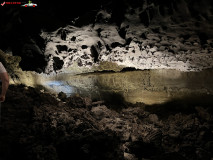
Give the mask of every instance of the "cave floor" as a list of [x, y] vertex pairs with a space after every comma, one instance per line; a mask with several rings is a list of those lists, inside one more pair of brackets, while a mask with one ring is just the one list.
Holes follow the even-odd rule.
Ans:
[[[156, 105], [146, 105], [143, 103], [132, 104], [127, 102], [118, 104], [99, 103], [87, 97], [83, 97], [79, 95], [75, 95], [67, 98], [60, 96], [61, 100], [52, 95], [33, 88], [20, 85], [10, 85], [7, 95], [7, 100], [2, 105], [0, 136], [0, 160], [13, 160], [17, 159], [30, 160], [34, 159], [39, 160], [63, 160], [67, 159], [82, 160], [139, 160], [143, 159], [158, 160], [176, 159], [187, 160], [211, 160], [213, 143], [213, 109], [211, 103], [201, 104], [183, 99], [178, 100]], [[207, 99], [201, 98], [204, 102]]]

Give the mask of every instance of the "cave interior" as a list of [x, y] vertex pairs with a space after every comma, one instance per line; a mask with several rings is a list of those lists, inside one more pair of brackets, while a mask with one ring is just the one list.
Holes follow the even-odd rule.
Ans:
[[6, 100], [0, 104], [0, 160], [92, 160], [213, 160], [213, 154], [213, 4], [213, 0], [99, 0], [57, 1], [37, 0], [16, 2], [1, 0], [0, 13], [0, 61], [5, 67], [11, 80], [6, 96]]

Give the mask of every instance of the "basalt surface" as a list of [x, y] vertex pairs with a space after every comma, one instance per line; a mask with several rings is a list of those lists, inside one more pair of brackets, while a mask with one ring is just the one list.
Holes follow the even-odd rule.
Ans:
[[[141, 1], [118, 0], [114, 1], [78, 1], [77, 6], [73, 5], [71, 1], [58, 3], [45, 1], [38, 2], [39, 7], [34, 10], [23, 10], [19, 8], [10, 8], [6, 6], [0, 10], [0, 47], [5, 53], [1, 52], [1, 56], [10, 64], [7, 69], [10, 75], [11, 84], [8, 91], [6, 100], [2, 105], [0, 135], [0, 160], [7, 160], [63, 160], [67, 159], [84, 160], [138, 160], [142, 159], [165, 160], [169, 159], [194, 160], [209, 160], [213, 158], [212, 152], [213, 148], [212, 87], [212, 77], [213, 55], [212, 51], [213, 43], [213, 16], [212, 1], [191, 0], [157, 1], [153, 0]], [[94, 95], [98, 92], [99, 98], [74, 94], [70, 97], [60, 91], [58, 96], [48, 94], [43, 85], [49, 81], [63, 81], [55, 89], [69, 85], [68, 90], [78, 88], [77, 94], [90, 91]], [[141, 72], [119, 73], [81, 75], [76, 74], [101, 71], [113, 71], [118, 72], [133, 69], [145, 70]], [[65, 73], [72, 74], [71, 80], [64, 85]], [[165, 102], [162, 104], [151, 104], [149, 100], [156, 102]], [[185, 96], [189, 93], [192, 97], [187, 100]], [[181, 99], [172, 101], [175, 96]], [[144, 96], [151, 97], [148, 101]], [[153, 69], [167, 69], [165, 70], [151, 70]], [[134, 103], [139, 101], [148, 103]], [[197, 96], [190, 93], [199, 93]], [[51, 84], [55, 88], [55, 83]], [[104, 93], [100, 97], [100, 92]]]
[[[80, 94], [81, 95], [87, 96], [93, 99], [103, 100], [111, 102], [120, 103], [118, 102], [126, 101], [135, 104], [133, 103], [141, 102], [147, 104], [157, 104], [164, 103], [173, 99], [191, 97], [192, 100], [194, 96], [199, 97], [208, 96], [213, 95], [213, 83], [212, 85], [213, 78], [212, 69], [195, 72], [183, 72], [175, 70], [153, 70], [135, 71], [113, 72], [100, 72], [84, 74], [77, 75], [67, 74], [59, 74], [56, 76], [50, 76], [45, 79], [42, 84], [44, 88], [53, 93], [65, 92], [68, 95]], [[202, 98], [198, 99], [196, 98], [192, 101], [200, 102]], [[210, 97], [209, 101], [212, 99]]]
[[102, 102], [97, 102], [93, 101], [87, 97], [76, 96], [67, 97], [61, 93], [57, 97], [33, 88], [20, 85], [15, 86], [11, 85], [9, 88], [6, 101], [2, 104], [0, 142], [0, 160], [13, 160], [17, 159], [30, 160], [63, 160], [67, 159], [82, 160], [97, 160], [101, 159], [108, 160], [136, 160], [143, 159], [164, 160], [168, 159], [193, 160], [209, 160], [213, 157], [212, 153], [213, 141], [212, 125], [213, 119], [212, 114], [213, 110], [211, 105], [200, 106], [196, 105], [190, 105], [186, 103], [180, 104], [173, 102], [162, 105], [154, 106], [147, 106], [141, 103], [133, 104], [126, 103], [121, 106], [117, 106], [116, 110], [108, 106]]
[[[147, 104], [158, 104], [167, 102], [174, 99], [187, 97], [192, 100], [195, 97], [211, 97], [213, 94], [213, 87], [212, 83], [213, 79], [212, 69], [207, 69], [202, 71], [192, 72], [184, 72], [176, 70], [165, 69], [151, 70], [146, 70], [142, 71], [133, 69], [128, 71], [123, 70], [120, 72], [99, 72], [83, 74], [77, 74], [78, 70], [72, 71], [76, 73], [61, 73], [49, 75], [42, 73], [38, 73], [34, 71], [24, 71], [20, 68], [19, 63], [21, 61], [21, 57], [17, 56], [12, 56], [1, 51], [0, 52], [1, 59], [5, 62], [10, 78], [10, 84], [21, 84], [42, 89], [51, 93], [58, 94], [59, 92], [63, 92], [68, 96], [77, 94], [89, 97], [92, 99], [109, 101], [111, 104], [114, 100], [115, 103], [123, 103], [123, 101], [133, 103], [141, 102]], [[202, 98], [195, 98], [195, 101], [200, 103]], [[107, 67], [107, 64], [103, 63], [103, 66]], [[210, 102], [210, 98], [206, 103]]]
[[[89, 2], [82, 0], [74, 5], [70, 2], [61, 1], [61, 4], [44, 1], [38, 3], [39, 8], [27, 9], [22, 7], [16, 8], [2, 7], [0, 21], [0, 48], [7, 53], [21, 57], [20, 65], [23, 70], [49, 74], [53, 73], [66, 72], [70, 73], [75, 72], [92, 72], [95, 70], [111, 70], [118, 71], [130, 67], [143, 70], [148, 69], [175, 69], [183, 71], [199, 71], [208, 68], [212, 68], [213, 20], [213, 16], [212, 1], [208, 0], [203, 1], [199, 0], [193, 1], [189, 0], [177, 0], [169, 1], [165, 0], [157, 1], [153, 0], [135, 1], [124, 0], [108, 1], [99, 1], [91, 0]], [[108, 66], [102, 65], [102, 63], [108, 63]]]

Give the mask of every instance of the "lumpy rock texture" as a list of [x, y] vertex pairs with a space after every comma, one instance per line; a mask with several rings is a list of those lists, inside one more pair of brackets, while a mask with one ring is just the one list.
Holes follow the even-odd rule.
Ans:
[[[186, 104], [176, 107], [171, 104], [168, 106], [148, 106], [138, 103], [134, 105], [126, 103], [122, 107], [116, 106], [118, 110], [115, 110], [109, 105], [93, 101], [86, 97], [74, 96], [67, 98], [61, 95], [57, 98], [54, 96], [30, 87], [22, 86], [11, 86], [8, 91], [7, 100], [2, 104], [0, 148], [0, 159], [51, 160], [63, 160], [67, 159], [82, 160], [112, 160], [163, 159], [200, 160], [212, 158], [212, 145], [213, 141], [212, 124], [213, 120], [212, 113], [212, 109], [209, 105], [204, 107], [198, 106], [188, 106]], [[63, 102], [59, 100], [63, 98]]]
[[[102, 62], [109, 62], [117, 64], [123, 68], [130, 67], [143, 70], [148, 69], [175, 69], [183, 71], [198, 71], [213, 67], [213, 57], [212, 46], [213, 42], [212, 23], [212, 8], [207, 6], [212, 2], [199, 2], [187, 3], [184, 1], [178, 1], [161, 3], [149, 1], [141, 3], [137, 2], [131, 3], [127, 1], [122, 1], [124, 5], [119, 1], [112, 4], [122, 9], [119, 13], [108, 4], [101, 9], [97, 11], [96, 15], [93, 19], [93, 23], [79, 25], [78, 23], [82, 17], [80, 17], [68, 25], [60, 28], [52, 32], [42, 32], [41, 35], [47, 43], [44, 54], [48, 60], [48, 64], [45, 70], [46, 73], [57, 72], [69, 72], [69, 68], [76, 65], [80, 68], [87, 68], [91, 71]], [[202, 6], [198, 11], [198, 5], [207, 7], [206, 10], [202, 10]], [[57, 59], [64, 62], [57, 66]]]
[[[175, 69], [183, 71], [199, 71], [208, 68], [212, 68], [213, 11], [212, 6], [212, 1], [208, 0], [175, 0], [171, 1], [163, 0], [141, 0], [143, 1], [131, 0], [99, 1], [93, 0], [89, 1], [79, 0], [74, 6], [71, 2], [63, 1], [59, 4], [54, 2], [50, 3], [46, 1], [38, 2], [38, 7], [32, 10], [24, 8], [2, 8], [0, 20], [0, 47], [3, 51], [7, 51], [22, 58], [20, 65], [23, 70], [27, 70], [47, 73], [70, 72], [77, 69], [89, 71], [94, 71], [103, 61], [118, 65], [122, 68], [131, 67], [137, 69]], [[109, 68], [108, 70], [114, 70]]]

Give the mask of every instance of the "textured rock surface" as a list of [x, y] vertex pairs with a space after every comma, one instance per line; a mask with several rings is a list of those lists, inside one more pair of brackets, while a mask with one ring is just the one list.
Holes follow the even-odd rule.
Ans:
[[199, 106], [180, 106], [176, 108], [171, 103], [168, 109], [164, 105], [160, 106], [145, 106], [139, 103], [135, 105], [127, 104], [125, 108], [121, 108], [117, 111], [113, 110], [102, 104], [92, 103], [88, 103], [88, 99], [80, 96], [65, 98], [63, 102], [53, 96], [30, 87], [20, 86], [10, 86], [7, 96], [7, 100], [2, 104], [2, 111], [0, 133], [0, 159], [19, 159], [55, 160], [74, 159], [78, 160], [93, 159], [115, 160], [124, 159], [128, 160], [139, 159], [183, 159], [192, 160], [196, 159], [201, 160], [205, 159], [209, 160], [213, 157], [212, 152], [212, 142], [213, 138], [212, 129], [212, 124], [213, 120], [212, 113], [212, 106], [207, 106], [203, 107]]
[[[159, 33], [153, 32], [150, 28], [146, 28], [142, 25], [125, 22], [129, 27], [126, 34], [126, 39], [123, 39], [118, 32], [119, 29], [112, 25], [104, 24], [99, 24], [94, 27], [90, 26], [85, 26], [82, 28], [78, 28], [70, 26], [65, 27], [64, 30], [67, 30], [67, 40], [62, 40], [58, 34], [58, 30], [52, 33], [42, 33], [42, 37], [48, 42], [45, 51], [45, 55], [49, 60], [45, 72], [50, 73], [54, 71], [59, 72], [72, 72], [67, 69], [75, 64], [81, 68], [87, 67], [91, 71], [97, 70], [95, 67], [100, 65], [100, 62], [112, 62], [119, 65], [121, 69], [126, 67], [130, 67], [143, 70], [148, 69], [175, 69], [183, 71], [199, 71], [208, 68], [212, 68], [213, 64], [212, 63], [212, 46], [211, 48], [212, 39], [209, 38], [205, 48], [202, 48], [200, 39], [196, 32], [195, 33], [196, 28], [191, 28], [192, 23], [186, 24], [186, 26], [180, 26], [183, 24], [168, 26], [170, 31], [159, 31]], [[56, 70], [55, 70], [53, 65], [54, 57], [64, 61], [64, 65]], [[144, 31], [148, 32], [146, 39], [141, 38], [140, 36]], [[65, 46], [66, 50], [58, 50], [59, 42], [61, 47]], [[183, 39], [182, 35], [189, 35], [189, 39]], [[114, 70], [113, 65], [112, 67], [104, 70]], [[75, 41], [71, 41], [72, 37], [77, 37]], [[131, 40], [128, 45], [126, 42], [129, 38]], [[97, 32], [99, 28], [101, 31], [99, 36]], [[95, 50], [96, 56], [94, 56], [93, 50]], [[184, 31], [188, 29], [188, 34]], [[82, 48], [82, 46], [87, 46], [87, 48]], [[153, 26], [154, 29], [157, 26]]]
[[[113, 72], [83, 74], [79, 75], [65, 74], [59, 74], [43, 81], [44, 87], [51, 92], [58, 93], [62, 91], [68, 95], [72, 95], [77, 93], [86, 96], [90, 97], [93, 99], [103, 99], [106, 101], [112, 102], [119, 103], [119, 101], [126, 101], [131, 103], [142, 102], [146, 104], [153, 104], [162, 103], [178, 98], [191, 97], [193, 102], [198, 102], [203, 101], [201, 97], [209, 96], [213, 95], [213, 70], [209, 69], [198, 72], [183, 72], [175, 70], [153, 70], [135, 71], [121, 72], [111, 73]], [[196, 96], [198, 98], [193, 98]], [[211, 101], [211, 98], [208, 99]]]
[[184, 71], [191, 71], [212, 68], [212, 40], [213, 36], [212, 27], [213, 22], [212, 1], [208, 0], [185, 1], [187, 0], [161, 1], [150, 0], [138, 1], [123, 0], [109, 1], [97, 1], [93, 0], [89, 1], [80, 0], [75, 6], [70, 2], [61, 1], [62, 4], [50, 3], [46, 1], [38, 2], [39, 7], [32, 11], [21, 8], [5, 8], [1, 11], [0, 40], [0, 48], [15, 55], [21, 56], [23, 60], [19, 63], [23, 70], [51, 73], [54, 72], [70, 72], [74, 69], [79, 68], [78, 72], [82, 73], [82, 66], [87, 68], [86, 72], [93, 71], [93, 66], [99, 65], [102, 61], [113, 62], [117, 64], [121, 67], [131, 67], [139, 69], [154, 69], [163, 68], [176, 69]]
[[[153, 0], [139, 1], [125, 0], [105, 1], [77, 1], [74, 6], [72, 1], [49, 2], [44, 0], [38, 3], [39, 7], [34, 10], [24, 10], [17, 8], [1, 7], [0, 13], [0, 48], [7, 53], [16, 57], [7, 55], [3, 56], [11, 65], [13, 83], [21, 83], [33, 86], [41, 83], [38, 73], [32, 72], [26, 72], [22, 70], [35, 71], [39, 73], [44, 72], [48, 74], [58, 72], [75, 73], [110, 70], [119, 71], [124, 68], [131, 69], [175, 69], [183, 71], [198, 71], [208, 68], [212, 68], [212, 51], [213, 43], [212, 20], [212, 1], [208, 0], [175, 0], [171, 1], [163, 0], [157, 1]], [[90, 98], [77, 95], [68, 98], [61, 92], [57, 98], [42, 91], [21, 85], [17, 86], [10, 85], [6, 100], [2, 105], [0, 133], [0, 160], [7, 160], [21, 159], [26, 160], [60, 160], [71, 159], [80, 160], [138, 160], [142, 159], [165, 160], [170, 159], [193, 160], [209, 160], [213, 158], [212, 152], [213, 148], [212, 104], [206, 102], [205, 106], [194, 104], [189, 104], [184, 101], [173, 102], [161, 105], [154, 105], [148, 106], [138, 103], [134, 105], [124, 102], [121, 96], [110, 95], [112, 100], [117, 102], [112, 105], [101, 102], [93, 102]], [[106, 83], [118, 87], [124, 82], [114, 83], [112, 78]], [[150, 86], [153, 79], [142, 80], [144, 86]], [[198, 91], [208, 93], [208, 85], [213, 82], [200, 85], [207, 87]], [[171, 93], [169, 88], [155, 88], [151, 86], [150, 90], [165, 90]], [[199, 83], [199, 77], [196, 73], [195, 82]], [[193, 88], [194, 84], [187, 81], [189, 86]], [[176, 74], [171, 74], [170, 78], [176, 78]], [[81, 80], [80, 84], [89, 88]], [[134, 91], [130, 95], [142, 93]], [[102, 85], [105, 90], [109, 86]], [[202, 102], [206, 100], [201, 95]], [[105, 81], [101, 77], [99, 82]], [[46, 75], [40, 74], [45, 79]], [[185, 75], [186, 81], [189, 75]], [[20, 62], [21, 68], [17, 67]], [[158, 82], [163, 82], [161, 78]], [[185, 88], [185, 83], [181, 84]]]
[[[121, 68], [130, 67], [143, 70], [148, 69], [175, 69], [183, 71], [199, 71], [208, 68], [212, 68], [213, 64], [212, 45], [213, 41], [211, 13], [208, 16], [209, 20], [200, 21], [197, 17], [190, 16], [189, 6], [183, 1], [177, 5], [176, 8], [169, 8], [172, 10], [170, 15], [163, 16], [159, 9], [157, 4], [153, 3], [149, 4], [143, 4], [145, 8], [134, 8], [130, 6], [127, 6], [123, 16], [123, 20], [118, 27], [118, 23], [111, 23], [98, 20], [93, 24], [85, 25], [78, 27], [74, 25], [68, 25], [53, 32], [42, 32], [41, 35], [47, 43], [46, 48], [44, 53], [48, 60], [48, 64], [45, 70], [46, 73], [68, 71], [70, 67], [74, 64], [83, 69], [85, 67], [91, 71], [95, 70], [94, 66], [99, 66], [100, 62], [112, 62], [118, 64]], [[53, 61], [53, 57], [57, 57], [64, 61], [64, 64], [62, 68], [54, 70]], [[108, 18], [112, 20], [113, 13], [109, 12], [106, 10], [100, 10], [96, 17], [101, 14], [103, 19], [107, 20]], [[66, 33], [66, 37], [62, 38], [63, 33]], [[180, 10], [187, 13], [179, 12]], [[66, 48], [62, 50], [58, 48]], [[132, 8], [133, 13], [130, 12]]]

